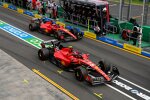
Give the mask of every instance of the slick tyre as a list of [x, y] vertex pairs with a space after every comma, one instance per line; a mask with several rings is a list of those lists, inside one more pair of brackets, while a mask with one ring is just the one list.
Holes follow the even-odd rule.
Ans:
[[30, 31], [34, 31], [36, 27], [34, 24], [29, 24], [29, 29]]
[[43, 61], [48, 60], [50, 54], [48, 49], [44, 48], [43, 48], [38, 51], [38, 55], [39, 59]]
[[84, 67], [80, 67], [76, 69], [75, 70], [75, 77], [78, 81], [82, 81], [81, 82], [85, 80], [84, 77], [86, 74], [86, 69], [82, 68]]
[[64, 70], [65, 68], [64, 64], [63, 66], [60, 60], [56, 60], [56, 63], [57, 67], [58, 67]]

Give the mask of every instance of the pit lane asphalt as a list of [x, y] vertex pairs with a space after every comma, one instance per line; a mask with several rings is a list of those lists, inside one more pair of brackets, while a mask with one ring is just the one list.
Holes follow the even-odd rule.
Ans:
[[[75, 81], [74, 75], [73, 73], [63, 72], [60, 74], [57, 73], [57, 70], [61, 70], [47, 61], [45, 62], [40, 62], [37, 56], [37, 49], [31, 46], [1, 30], [0, 31], [0, 48], [24, 64], [30, 69], [34, 68], [41, 71], [45, 75], [78, 97], [82, 100], [83, 99], [89, 100], [93, 100], [97, 98], [94, 94], [94, 93], [101, 94], [102, 92], [104, 100], [116, 100], [117, 97], [117, 99], [128, 100], [128, 97], [125, 96], [106, 86], [105, 85], [92, 87], [87, 85], [86, 83], [81, 83], [76, 80]], [[150, 62], [149, 60], [120, 50], [106, 45], [86, 38], [82, 40], [77, 42], [66, 43], [69, 45], [71, 45], [77, 49], [90, 54], [90, 59], [95, 62], [97, 62], [102, 58], [103, 58], [117, 65], [120, 71], [122, 77], [143, 87], [149, 90], [150, 88], [149, 84], [150, 82], [150, 77], [149, 79], [150, 71]], [[30, 32], [28, 29], [29, 17], [24, 16], [17, 13], [0, 7], [0, 20], [2, 20], [8, 23], [40, 38], [44, 40], [52, 39], [48, 36], [47, 36], [40, 34], [36, 32]], [[135, 96], [135, 98], [139, 99], [139, 98]], [[113, 84], [113, 86], [118, 87]], [[129, 94], [132, 96], [132, 94], [128, 93]], [[119, 89], [122, 90], [122, 88]]]

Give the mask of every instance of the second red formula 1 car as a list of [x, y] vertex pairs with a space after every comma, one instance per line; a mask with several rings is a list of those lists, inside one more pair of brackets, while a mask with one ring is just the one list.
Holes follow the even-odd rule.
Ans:
[[37, 30], [41, 33], [53, 36], [57, 39], [65, 42], [68, 41], [79, 40], [83, 38], [83, 32], [79, 31], [77, 28], [73, 28], [69, 30], [65, 28], [62, 26], [57, 25], [52, 19], [48, 20], [47, 20], [44, 18], [39, 19], [35, 18], [33, 19], [32, 19], [30, 24], [29, 25], [29, 30], [33, 31]]
[[94, 63], [89, 59], [89, 55], [84, 53], [80, 53], [79, 51], [75, 50], [74, 51], [72, 47], [65, 47], [62, 45], [61, 45], [59, 41], [55, 40], [51, 40], [49, 41], [45, 41], [42, 43], [41, 44], [42, 48], [38, 50], [38, 55], [40, 59], [40, 60], [44, 61], [49, 59], [53, 64], [57, 65], [57, 66], [66, 70], [71, 70], [75, 72], [75, 76], [77, 80], [82, 81], [86, 81], [92, 85], [100, 84], [108, 82], [110, 82], [115, 79], [119, 76], [119, 72], [117, 68], [118, 67], [107, 65], [104, 61], [100, 61], [98, 65], [97, 65]]

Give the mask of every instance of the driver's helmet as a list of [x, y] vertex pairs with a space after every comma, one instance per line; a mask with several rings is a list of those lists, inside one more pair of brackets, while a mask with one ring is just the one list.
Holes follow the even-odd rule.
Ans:
[[70, 52], [73, 52], [73, 47], [72, 46], [68, 46], [68, 47], [70, 50]]

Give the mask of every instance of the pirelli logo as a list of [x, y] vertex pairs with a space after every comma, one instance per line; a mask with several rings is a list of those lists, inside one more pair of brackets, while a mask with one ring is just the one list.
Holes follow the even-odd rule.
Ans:
[[131, 51], [136, 53], [141, 54], [142, 48], [139, 48], [135, 46], [128, 44], [124, 43], [123, 47], [124, 45], [124, 49]]

